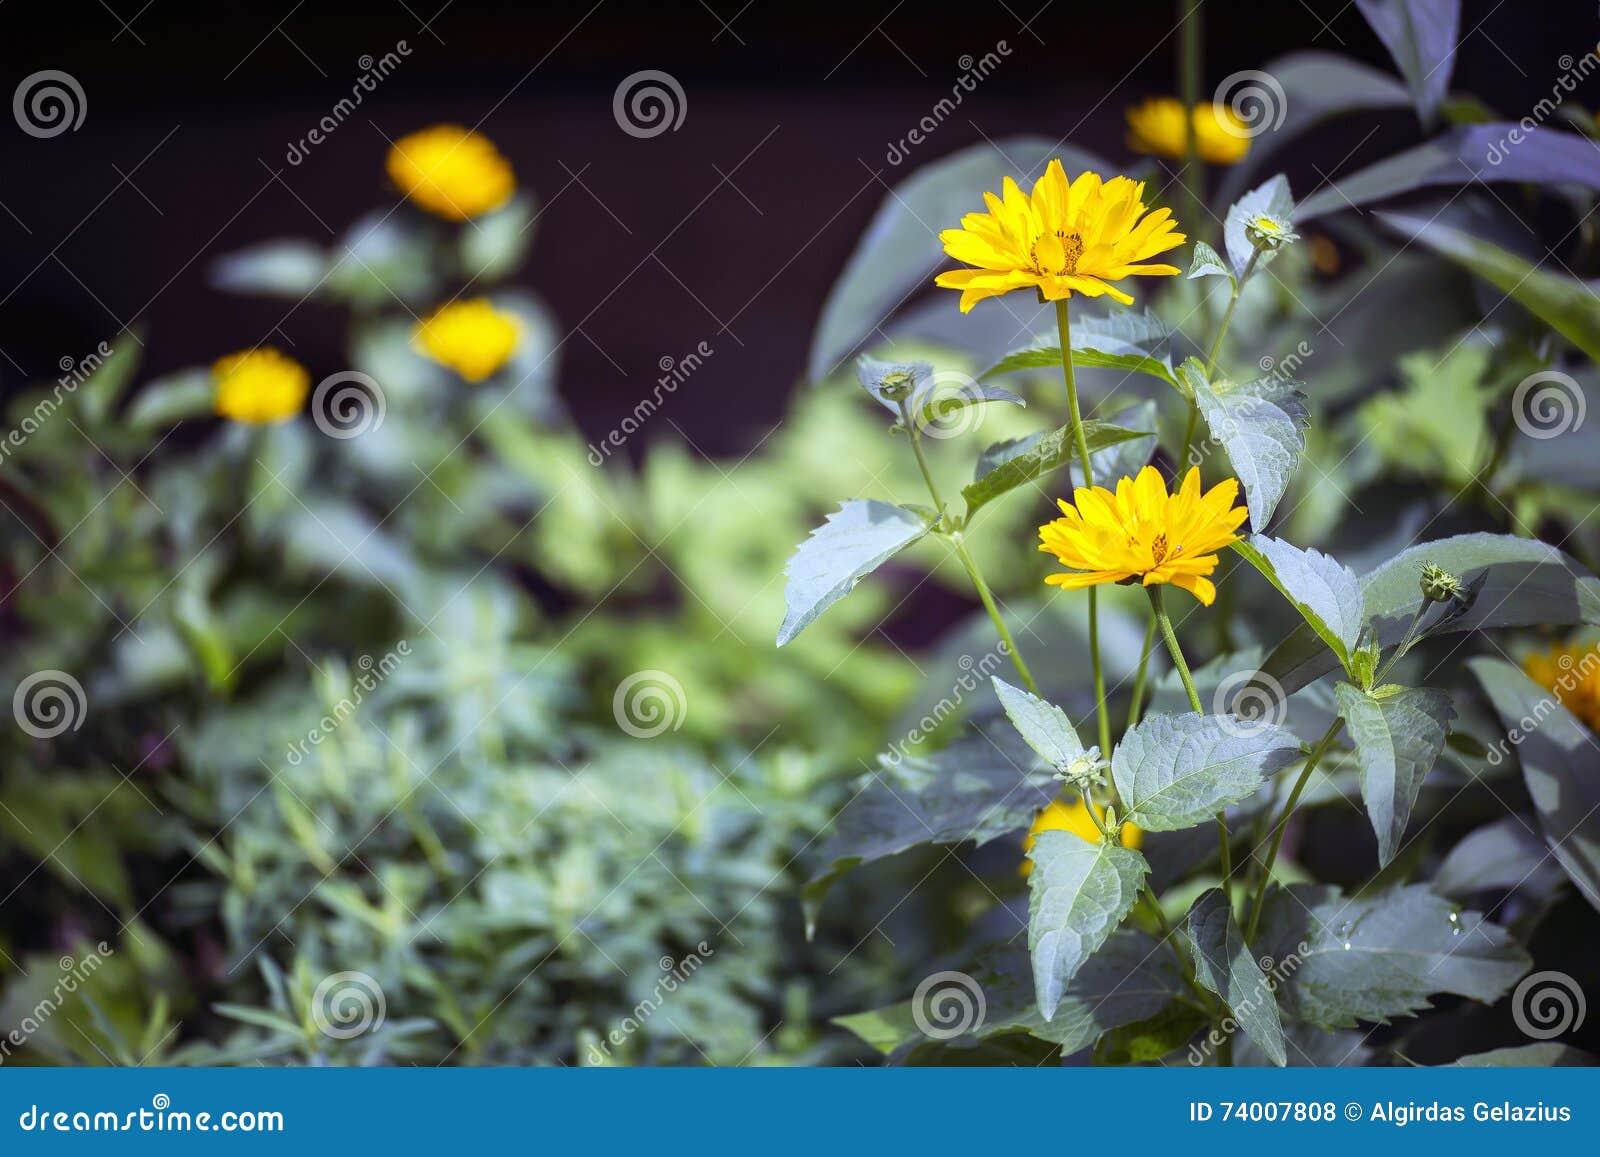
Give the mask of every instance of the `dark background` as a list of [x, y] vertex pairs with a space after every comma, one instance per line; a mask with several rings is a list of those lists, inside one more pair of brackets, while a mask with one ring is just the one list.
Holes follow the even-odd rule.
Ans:
[[[1027, 131], [1062, 137], [1123, 161], [1123, 109], [1142, 95], [1173, 91], [1175, 3], [991, 0], [945, 5], [885, 0], [834, 6], [715, 0], [678, 4], [583, 0], [568, 6], [429, 0], [181, 4], [170, 0], [13, 0], [0, 6], [0, 95], [40, 68], [66, 70], [84, 86], [89, 112], [80, 130], [40, 141], [0, 119], [0, 388], [56, 375], [56, 365], [133, 326], [146, 344], [144, 378], [266, 340], [290, 349], [319, 376], [343, 367], [341, 313], [320, 304], [228, 297], [207, 284], [216, 257], [270, 237], [300, 235], [326, 242], [363, 211], [395, 203], [382, 171], [389, 140], [429, 123], [454, 119], [491, 135], [544, 206], [524, 283], [550, 302], [562, 329], [560, 389], [591, 433], [610, 428], [655, 380], [657, 363], [709, 340], [716, 352], [676, 404], [675, 418], [707, 452], [736, 452], [777, 415], [798, 378], [823, 295], [890, 184], [920, 164], [983, 138]], [[1513, 119], [1550, 91], [1561, 54], [1586, 52], [1600, 33], [1592, 1], [1467, 3], [1455, 87], [1480, 94]], [[1206, 86], [1298, 47], [1341, 51], [1390, 70], [1387, 56], [1353, 4], [1332, 0], [1218, 3], [1206, 7]], [[687, 91], [687, 116], [679, 131], [644, 141], [622, 134], [612, 117], [611, 96], [621, 78], [647, 67], [671, 73]], [[956, 83], [962, 55], [981, 57], [1003, 39], [1012, 54], [904, 165], [888, 167], [884, 153]], [[380, 57], [404, 39], [412, 53], [302, 165], [286, 164], [286, 152], [356, 84], [362, 55]], [[1414, 118], [1390, 115], [1364, 147], [1376, 156], [1417, 135]], [[1334, 136], [1319, 166], [1357, 165]]]

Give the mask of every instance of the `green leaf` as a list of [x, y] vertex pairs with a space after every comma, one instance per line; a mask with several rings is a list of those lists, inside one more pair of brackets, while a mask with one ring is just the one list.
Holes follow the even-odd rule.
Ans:
[[1377, 214], [1381, 221], [1476, 274], [1518, 302], [1591, 358], [1600, 360], [1600, 311], [1595, 308], [1595, 292], [1587, 283], [1561, 273], [1552, 272], [1498, 246], [1441, 222], [1412, 214], [1387, 212]]
[[500, 209], [472, 221], [460, 234], [460, 259], [463, 272], [469, 281], [497, 281], [516, 271], [524, 261], [532, 238], [531, 225], [535, 218], [535, 207], [531, 198], [523, 194], [517, 196]]
[[1380, 895], [1346, 899], [1329, 886], [1298, 885], [1274, 890], [1267, 899], [1257, 950], [1275, 959], [1275, 972], [1286, 979], [1277, 991], [1285, 1013], [1322, 1028], [1349, 1028], [1361, 1021], [1380, 1023], [1430, 1007], [1429, 995], [1446, 992], [1491, 1004], [1505, 994], [1530, 966], [1529, 957], [1506, 931], [1473, 911], [1464, 911], [1420, 885], [1402, 887]]
[[[1231, 206], [1224, 223], [1224, 243], [1235, 275], [1240, 277], [1256, 249], [1248, 234], [1248, 226], [1264, 215], [1288, 222], [1294, 215], [1294, 203], [1286, 176], [1278, 174], [1246, 194]], [[1257, 259], [1257, 269], [1262, 268], [1276, 257], [1275, 250], [1267, 249]]]
[[1193, 256], [1191, 266], [1186, 276], [1189, 280], [1209, 276], [1223, 276], [1231, 282], [1235, 280], [1233, 272], [1213, 247], [1203, 241], [1196, 241], [1193, 246]]
[[1139, 852], [1111, 843], [1092, 844], [1071, 833], [1059, 831], [1041, 832], [1030, 854], [1035, 869], [1030, 873], [1029, 940], [1039, 1010], [1046, 1020], [1051, 1020], [1071, 980], [1135, 905], [1150, 867]]
[[1424, 128], [1432, 128], [1440, 105], [1448, 93], [1460, 28], [1460, 0], [1356, 0], [1357, 7], [1389, 51], [1406, 82]]
[[148, 382], [134, 398], [126, 417], [128, 424], [140, 429], [155, 429], [185, 420], [211, 416], [215, 409], [215, 381], [209, 369], [197, 368]]
[[1160, 1060], [1186, 1045], [1208, 1022], [1206, 1015], [1192, 1004], [1174, 1000], [1153, 1016], [1116, 1028], [1103, 1035], [1097, 1043], [1094, 1054], [1095, 1064], [1119, 1066], [1152, 1063]]
[[[132, 381], [140, 360], [141, 347], [138, 338], [138, 330], [133, 330], [108, 347], [103, 343], [89, 356], [79, 361], [72, 370], [75, 375], [88, 371], [89, 376], [79, 384], [78, 391], [84, 413], [90, 422], [97, 426], [106, 422], [113, 413], [119, 400]], [[101, 349], [109, 350], [102, 358]]]
[[1052, 769], [1044, 766], [1010, 729], [1000, 728], [993, 734], [979, 734], [959, 740], [928, 758], [880, 756], [880, 767], [837, 814], [833, 832], [818, 855], [823, 865], [803, 888], [803, 897], [809, 936], [825, 896], [839, 877], [857, 865], [891, 856], [923, 844], [953, 845], [971, 841], [981, 845], [1001, 835], [1025, 829], [1057, 793]]
[[1515, 750], [1549, 850], [1591, 905], [1600, 910], [1600, 778], [1594, 773], [1599, 746], [1593, 733], [1557, 700], [1553, 694], [1504, 661], [1482, 658], [1469, 661], [1468, 667], [1483, 686], [1507, 732], [1507, 738], [1491, 746], [1489, 760], [1496, 765]]
[[[983, 505], [1020, 486], [1033, 482], [1066, 463], [1078, 453], [1076, 440], [1069, 425], [1043, 434], [974, 482], [963, 488], [962, 494], [966, 501], [968, 520]], [[1127, 441], [1148, 436], [1147, 432], [1130, 430], [1097, 421], [1085, 421], [1082, 428], [1092, 459], [1096, 452]]]
[[1582, 1050], [1551, 1041], [1503, 1048], [1460, 1057], [1449, 1067], [1484, 1068], [1507, 1067], [1589, 1067], [1600, 1065], [1600, 1058]]
[[1356, 647], [1364, 621], [1364, 605], [1360, 580], [1353, 571], [1315, 549], [1304, 549], [1259, 534], [1232, 544], [1235, 550], [1267, 578], [1293, 605], [1312, 628], [1339, 658], [1342, 665], [1349, 667], [1351, 651]]
[[[1074, 366], [1078, 368], [1100, 368], [1147, 374], [1175, 386], [1176, 382], [1170, 366], [1159, 358], [1146, 354], [1122, 352], [1108, 352], [1092, 348], [1075, 348], [1073, 352]], [[1061, 368], [1060, 346], [1056, 343], [1045, 342], [1014, 351], [982, 374], [982, 378], [1027, 369]]]
[[788, 580], [785, 590], [786, 615], [776, 639], [779, 647], [790, 641], [828, 607], [846, 595], [866, 575], [929, 532], [932, 526], [919, 513], [875, 500], [853, 500], [845, 503], [797, 549], [785, 569]]
[[1251, 1040], [1279, 1067], [1288, 1064], [1277, 1000], [1266, 976], [1236, 923], [1229, 901], [1219, 888], [1210, 888], [1198, 897], [1188, 913], [1188, 929], [1196, 979], [1203, 987], [1220, 997]]
[[1543, 839], [1522, 815], [1511, 815], [1469, 833], [1449, 852], [1434, 874], [1430, 886], [1439, 894], [1455, 900], [1465, 900], [1482, 892], [1518, 890], [1537, 896], [1545, 896], [1567, 877], [1558, 865], [1553, 862]]
[[1295, 471], [1305, 448], [1304, 430], [1309, 421], [1303, 395], [1292, 384], [1265, 379], [1240, 386], [1227, 382], [1209, 383], [1193, 358], [1180, 367], [1179, 374], [1192, 391], [1210, 429], [1212, 438], [1222, 445], [1245, 491], [1253, 531], [1264, 532]]
[[1299, 742], [1290, 732], [1269, 722], [1236, 720], [1233, 716], [1151, 714], [1126, 733], [1112, 756], [1112, 777], [1128, 813], [1122, 818], [1150, 831], [1182, 830], [1211, 819], [1215, 813], [1254, 794], [1267, 780], [1299, 758]]
[[1456, 714], [1448, 694], [1432, 688], [1384, 688], [1382, 694], [1372, 695], [1348, 683], [1340, 683], [1336, 690], [1339, 708], [1354, 743], [1363, 799], [1377, 839], [1380, 867], [1386, 867], [1399, 851], [1412, 809], [1424, 780], [1442, 751], [1449, 726]]
[[217, 288], [232, 292], [301, 299], [314, 293], [323, 282], [328, 266], [328, 255], [317, 245], [296, 238], [264, 242], [222, 257], [212, 267], [212, 282]]
[[1012, 686], [998, 677], [992, 677], [994, 688], [1004, 710], [1024, 741], [1053, 769], [1064, 768], [1085, 752], [1080, 738], [1067, 715], [1059, 708], [1022, 689]]

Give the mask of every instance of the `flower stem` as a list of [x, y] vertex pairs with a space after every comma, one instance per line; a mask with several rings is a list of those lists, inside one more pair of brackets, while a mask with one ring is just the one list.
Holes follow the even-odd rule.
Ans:
[[1206, 371], [1208, 380], [1212, 377], [1219, 354], [1244, 285], [1254, 271], [1262, 251], [1262, 246], [1256, 245], [1242, 272], [1233, 284], [1228, 304], [1219, 323], [1218, 330], [1208, 353]]
[[1138, 723], [1142, 708], [1148, 665], [1157, 629], [1157, 622], [1153, 614], [1149, 621], [1141, 651], [1141, 657], [1136, 673], [1131, 698], [1127, 726], [1130, 730]]
[[[1092, 461], [1082, 421], [1072, 356], [1070, 319], [1067, 298], [1056, 301], [1056, 311], [1063, 372], [1068, 398], [1070, 420], [1081, 464], [1085, 488], [1094, 486]], [[1090, 586], [1088, 594], [1089, 643], [1097, 708], [1098, 738], [1102, 753], [1111, 751], [1109, 713], [1099, 643], [1098, 610], [1098, 591]]]
[[1181, 30], [1179, 52], [1179, 90], [1185, 117], [1184, 166], [1182, 173], [1182, 182], [1192, 232], [1198, 236], [1206, 232], [1203, 214], [1203, 174], [1199, 158], [1194, 121], [1194, 111], [1200, 100], [1203, 65], [1203, 6], [1201, 0], [1177, 0], [1177, 19]]
[[1272, 869], [1279, 851], [1288, 822], [1315, 769], [1338, 735], [1342, 725], [1342, 719], [1336, 717], [1308, 758], [1300, 775], [1297, 779], [1275, 827], [1270, 847], [1263, 868], [1262, 876], [1252, 901], [1244, 939], [1247, 944], [1253, 939], [1259, 925], [1266, 892], [1271, 880]]

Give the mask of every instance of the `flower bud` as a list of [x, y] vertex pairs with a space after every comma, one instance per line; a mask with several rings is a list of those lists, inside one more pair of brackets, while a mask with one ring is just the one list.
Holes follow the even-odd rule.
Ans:
[[1262, 213], [1246, 224], [1245, 230], [1247, 237], [1253, 245], [1265, 250], [1273, 251], [1299, 240], [1299, 235], [1294, 230], [1291, 220], [1268, 213]]
[[1419, 584], [1424, 599], [1429, 602], [1443, 602], [1460, 600], [1465, 597], [1465, 587], [1459, 578], [1432, 563], [1423, 565]]

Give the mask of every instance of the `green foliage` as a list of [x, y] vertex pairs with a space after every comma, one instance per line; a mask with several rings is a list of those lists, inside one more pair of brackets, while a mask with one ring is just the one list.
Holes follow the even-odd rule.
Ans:
[[930, 520], [919, 511], [871, 500], [845, 502], [796, 552], [786, 569], [788, 580], [785, 595], [789, 610], [778, 633], [779, 647], [791, 640], [824, 610], [843, 597], [865, 576], [930, 531]]
[[1297, 759], [1300, 744], [1289, 732], [1267, 721], [1247, 722], [1230, 717], [1194, 714], [1172, 715], [1154, 713], [1129, 730], [1111, 756], [1112, 776], [1126, 809], [1124, 819], [1150, 831], [1177, 831], [1208, 821], [1215, 813], [1252, 795], [1275, 774]]
[[1105, 941], [1136, 903], [1149, 867], [1141, 853], [1112, 843], [1090, 843], [1075, 834], [1047, 831], [1040, 834], [1030, 856], [1035, 868], [1030, 875], [1029, 941], [1039, 1008], [1046, 1020], [1052, 1019], [1068, 985], [1087, 961]]
[[1456, 713], [1447, 694], [1436, 689], [1387, 686], [1372, 694], [1344, 682], [1336, 687], [1339, 708], [1354, 744], [1363, 800], [1377, 837], [1379, 864], [1386, 867], [1399, 851], [1417, 796], [1424, 780], [1443, 749], [1447, 730]]
[[1287, 1063], [1281, 1020], [1274, 990], [1239, 928], [1227, 898], [1220, 889], [1209, 889], [1196, 899], [1188, 914], [1187, 927], [1197, 982], [1221, 998], [1252, 1041], [1279, 1067]]

